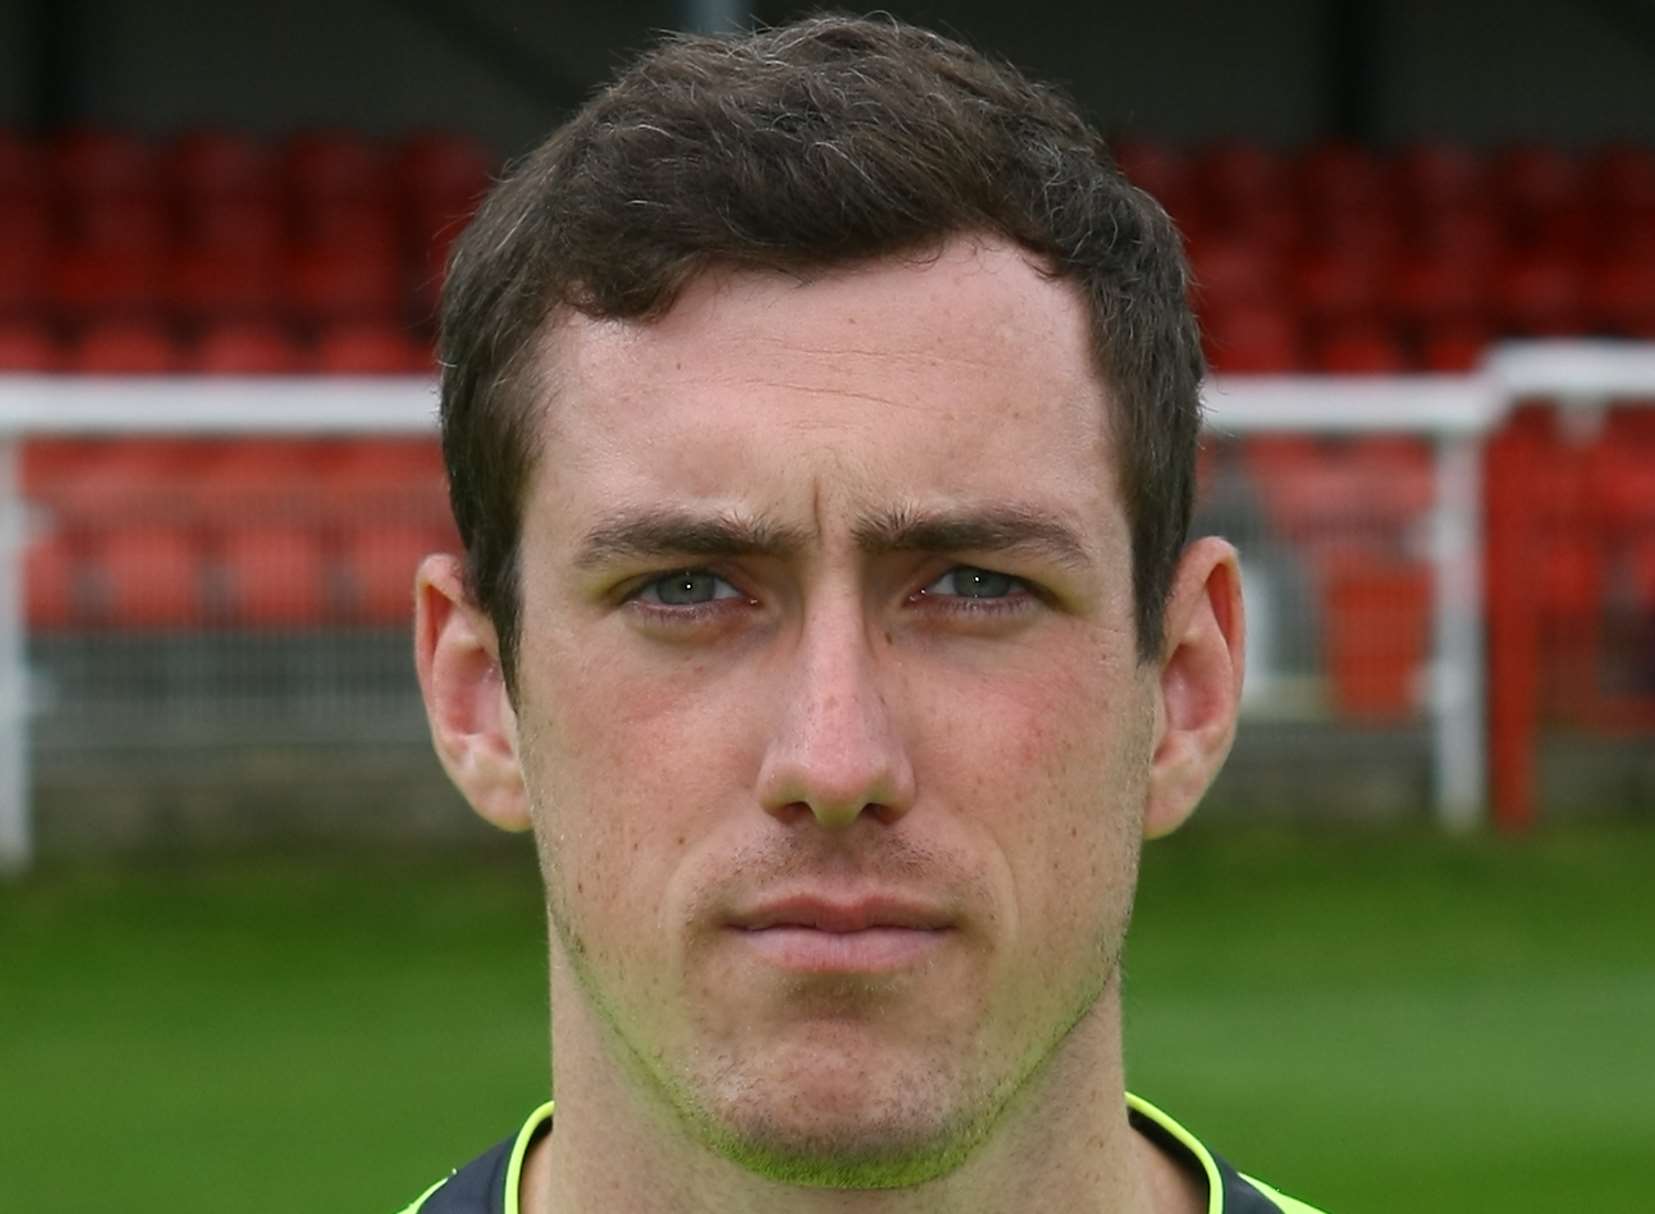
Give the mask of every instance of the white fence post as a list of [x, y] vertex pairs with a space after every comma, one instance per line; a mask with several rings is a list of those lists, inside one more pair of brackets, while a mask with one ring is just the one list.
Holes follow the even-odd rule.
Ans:
[[1433, 770], [1438, 823], [1448, 830], [1463, 833], [1481, 825], [1486, 801], [1485, 640], [1482, 609], [1482, 513], [1481, 454], [1482, 434], [1451, 432], [1436, 436], [1436, 505], [1431, 545], [1434, 568], [1434, 620], [1436, 661], [1432, 669], [1431, 699], [1435, 736]]
[[21, 439], [0, 430], [0, 876], [22, 872], [30, 865], [33, 849], [30, 812], [27, 735], [29, 712], [24, 625], [24, 589], [25, 511], [20, 472]]

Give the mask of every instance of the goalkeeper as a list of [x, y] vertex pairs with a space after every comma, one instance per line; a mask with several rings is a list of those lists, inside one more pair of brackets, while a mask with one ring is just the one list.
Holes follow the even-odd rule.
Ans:
[[429, 557], [417, 581], [417, 666], [440, 761], [479, 814], [504, 828], [532, 830], [547, 888], [554, 1094], [509, 1140], [413, 1201], [417, 1214], [822, 1211], [1304, 1212], [1308, 1208], [1233, 1170], [1167, 1115], [1125, 1091], [1119, 969], [1142, 841], [1174, 830], [1193, 809], [1230, 749], [1242, 676], [1242, 612], [1235, 550], [1217, 538], [1187, 541], [1203, 364], [1177, 235], [1160, 207], [1121, 179], [1098, 136], [1059, 94], [950, 40], [889, 20], [818, 18], [736, 39], [674, 38], [638, 60], [498, 185], [456, 248], [442, 306], [442, 439], [465, 557]]

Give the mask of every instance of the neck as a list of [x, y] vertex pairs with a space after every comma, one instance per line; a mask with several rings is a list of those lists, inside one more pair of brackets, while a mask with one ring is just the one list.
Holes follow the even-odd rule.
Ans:
[[983, 1145], [954, 1172], [919, 1186], [887, 1190], [835, 1190], [790, 1186], [750, 1172], [692, 1137], [604, 1027], [554, 953], [553, 966], [555, 1127], [528, 1158], [521, 1197], [523, 1214], [753, 1214], [782, 1208], [807, 1214], [899, 1214], [910, 1209], [935, 1214], [1010, 1214], [1036, 1208], [1116, 1214], [1148, 1214], [1205, 1209], [1205, 1200], [1175, 1166], [1129, 1127], [1122, 1074], [1118, 981], [1110, 987], [1018, 1094]]

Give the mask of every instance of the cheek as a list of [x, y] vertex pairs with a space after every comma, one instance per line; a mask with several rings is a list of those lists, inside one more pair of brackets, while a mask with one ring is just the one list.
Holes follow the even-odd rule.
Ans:
[[661, 902], [688, 854], [713, 824], [705, 819], [727, 812], [740, 793], [739, 772], [745, 760], [735, 723], [712, 703], [700, 672], [637, 674], [602, 656], [556, 663], [563, 677], [537, 681], [558, 691], [524, 713], [530, 726], [522, 731], [525, 775], [536, 814], [543, 868], [559, 914], [572, 924], [578, 922], [590, 948], [647, 945], [659, 934], [637, 929], [656, 920]]

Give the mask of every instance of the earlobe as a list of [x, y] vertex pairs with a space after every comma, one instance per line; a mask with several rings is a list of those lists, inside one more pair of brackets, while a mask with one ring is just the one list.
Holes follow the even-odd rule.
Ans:
[[460, 558], [445, 553], [426, 557], [416, 577], [415, 656], [419, 681], [436, 753], [451, 780], [480, 816], [502, 829], [517, 831], [529, 828], [528, 802], [517, 754], [516, 720], [499, 667], [497, 638], [487, 616], [467, 595]]
[[1158, 676], [1155, 738], [1144, 818], [1144, 835], [1152, 839], [1172, 832], [1188, 818], [1220, 769], [1234, 738], [1244, 667], [1244, 621], [1238, 559], [1234, 548], [1223, 540], [1208, 536], [1190, 543], [1181, 557], [1165, 609], [1165, 638]]

